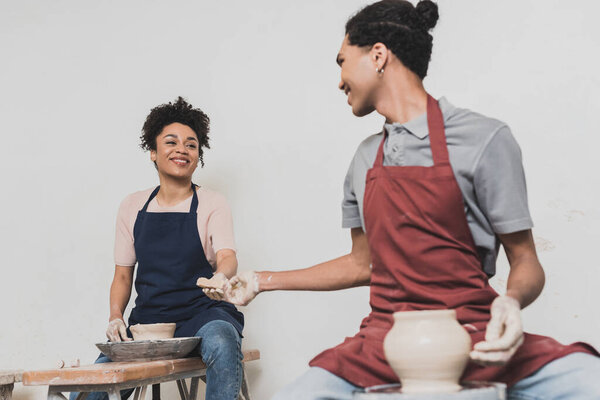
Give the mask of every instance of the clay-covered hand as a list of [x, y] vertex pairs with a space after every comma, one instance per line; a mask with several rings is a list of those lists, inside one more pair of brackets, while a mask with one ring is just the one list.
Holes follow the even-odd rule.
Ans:
[[112, 342], [131, 341], [132, 339], [127, 336], [126, 325], [122, 319], [117, 318], [110, 321], [107, 328], [106, 333], [107, 338]]
[[236, 305], [244, 306], [250, 303], [256, 296], [259, 292], [258, 274], [254, 271], [246, 271], [241, 273], [240, 273], [230, 279], [225, 286], [224, 300]]
[[223, 300], [223, 297], [225, 286], [228, 280], [227, 276], [221, 272], [216, 272], [211, 279], [201, 278], [197, 279], [197, 285], [203, 288], [203, 291], [210, 299], [219, 301]]
[[519, 302], [515, 299], [509, 296], [499, 296], [493, 302], [491, 308], [491, 318], [487, 326], [485, 337], [485, 341], [480, 342], [475, 344], [474, 349], [470, 354], [471, 359], [479, 364], [488, 365], [502, 365], [508, 362], [518, 348], [523, 342], [523, 333], [520, 306]]

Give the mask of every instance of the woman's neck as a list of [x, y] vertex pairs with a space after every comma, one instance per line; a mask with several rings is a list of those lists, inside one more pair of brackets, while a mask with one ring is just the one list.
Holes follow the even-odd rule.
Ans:
[[383, 85], [378, 96], [380, 100], [376, 104], [376, 111], [386, 118], [386, 123], [398, 123], [403, 124], [425, 113], [427, 109], [427, 93], [424, 88], [421, 80], [414, 73], [404, 73], [404, 71], [390, 71], [389, 75], [385, 77], [390, 81]]
[[157, 200], [161, 206], [166, 207], [173, 206], [185, 200], [193, 193], [191, 180], [181, 179], [183, 180], [178, 180], [170, 179], [160, 176], [160, 189], [156, 196]]

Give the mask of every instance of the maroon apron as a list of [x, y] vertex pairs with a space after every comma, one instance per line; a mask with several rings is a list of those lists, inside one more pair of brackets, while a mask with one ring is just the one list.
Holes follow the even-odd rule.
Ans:
[[[402, 311], [445, 309], [455, 309], [459, 323], [472, 325], [469, 330], [473, 344], [484, 340], [486, 326], [490, 318], [490, 306], [497, 294], [489, 285], [467, 223], [462, 196], [449, 161], [442, 115], [436, 100], [428, 95], [427, 110], [430, 142], [434, 165], [430, 167], [416, 166], [383, 166], [383, 146], [386, 135], [382, 139], [373, 167], [367, 173], [364, 201], [364, 215], [368, 242], [372, 259], [370, 290], [371, 313], [362, 322], [358, 335], [346, 339], [343, 343], [316, 356], [309, 365], [323, 368], [359, 387], [399, 382], [398, 378], [385, 359], [382, 340], [393, 325], [393, 312]], [[484, 367], [470, 362], [461, 379], [505, 382], [509, 387], [549, 362], [573, 352], [584, 352], [599, 355], [592, 347], [580, 342], [565, 346], [548, 337], [525, 333], [523, 342], [508, 364], [501, 367]]]

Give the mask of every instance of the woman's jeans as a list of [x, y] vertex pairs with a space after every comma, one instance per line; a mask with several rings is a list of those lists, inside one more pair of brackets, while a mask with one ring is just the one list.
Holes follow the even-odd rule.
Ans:
[[[583, 400], [600, 399], [600, 358], [584, 353], [573, 353], [549, 363], [530, 376], [518, 382], [507, 391], [507, 400]], [[295, 381], [285, 387], [271, 399], [274, 400], [351, 400], [353, 391], [361, 389], [324, 369], [313, 367]]]
[[[237, 400], [242, 382], [242, 364], [241, 339], [236, 329], [227, 321], [215, 320], [208, 323], [198, 330], [195, 336], [203, 337], [200, 346], [200, 355], [207, 366], [206, 373], [206, 400]], [[86, 400], [106, 400], [109, 396], [104, 392], [94, 392], [89, 394]], [[134, 389], [121, 390], [121, 399], [126, 399], [130, 396]], [[102, 353], [94, 363], [102, 363], [112, 361]], [[77, 393], [70, 393], [70, 400], [75, 400]]]

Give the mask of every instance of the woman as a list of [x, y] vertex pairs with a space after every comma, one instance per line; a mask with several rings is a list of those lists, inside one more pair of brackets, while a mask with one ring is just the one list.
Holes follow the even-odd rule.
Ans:
[[[427, 0], [421, 1], [415, 6], [405, 0], [383, 0], [364, 8], [346, 23], [346, 35], [337, 58], [341, 71], [340, 89], [344, 91], [355, 115], [363, 116], [376, 111], [387, 119], [383, 132], [369, 137], [360, 144], [346, 177], [343, 207], [343, 226], [351, 229], [352, 249], [350, 254], [306, 269], [280, 272], [247, 272], [233, 278], [225, 285], [225, 299], [236, 304], [248, 304], [259, 292], [273, 290], [332, 290], [370, 284], [371, 313], [362, 322], [359, 333], [314, 358], [307, 373], [281, 391], [275, 399], [352, 399], [352, 391], [369, 386], [398, 382], [397, 378], [384, 358], [382, 341], [392, 325], [392, 313], [399, 311], [454, 308], [460, 322], [468, 328], [475, 346], [462, 380], [485, 380], [506, 382], [510, 399], [583, 399], [600, 398], [600, 362], [594, 349], [582, 342], [564, 346], [550, 338], [523, 333], [519, 310], [535, 300], [544, 286], [544, 272], [537, 258], [531, 232], [532, 224], [528, 209], [524, 175], [518, 146], [506, 124], [465, 109], [456, 108], [443, 97], [438, 101], [429, 96], [423, 86], [432, 50], [432, 37], [429, 32], [436, 24], [438, 17], [437, 5]], [[499, 244], [504, 246], [511, 269], [505, 294], [500, 296], [488, 285], [488, 278], [494, 274]]]
[[[150, 151], [150, 156], [158, 172], [160, 186], [131, 194], [124, 199], [118, 213], [115, 246], [115, 272], [110, 291], [110, 317], [106, 334], [111, 342], [130, 341], [123, 315], [131, 293], [135, 263], [138, 267], [135, 283], [137, 297], [129, 319], [129, 325], [176, 322], [175, 337], [201, 336], [202, 340], [197, 351], [207, 365], [206, 400], [237, 400], [241, 382], [241, 337], [244, 321], [243, 315], [230, 304], [209, 299], [195, 283], [201, 277], [210, 278], [211, 282], [224, 281], [236, 274], [237, 262], [234, 243], [231, 213], [224, 197], [217, 193], [192, 183], [192, 175], [200, 162], [203, 166], [203, 148], [209, 148], [209, 118], [199, 109], [195, 109], [181, 97], [174, 103], [163, 104], [151, 110], [142, 129], [141, 148]], [[94, 393], [91, 398], [106, 398], [106, 393]], [[101, 355], [96, 363], [111, 361], [106, 356]], [[122, 394], [129, 397], [130, 390]]]

